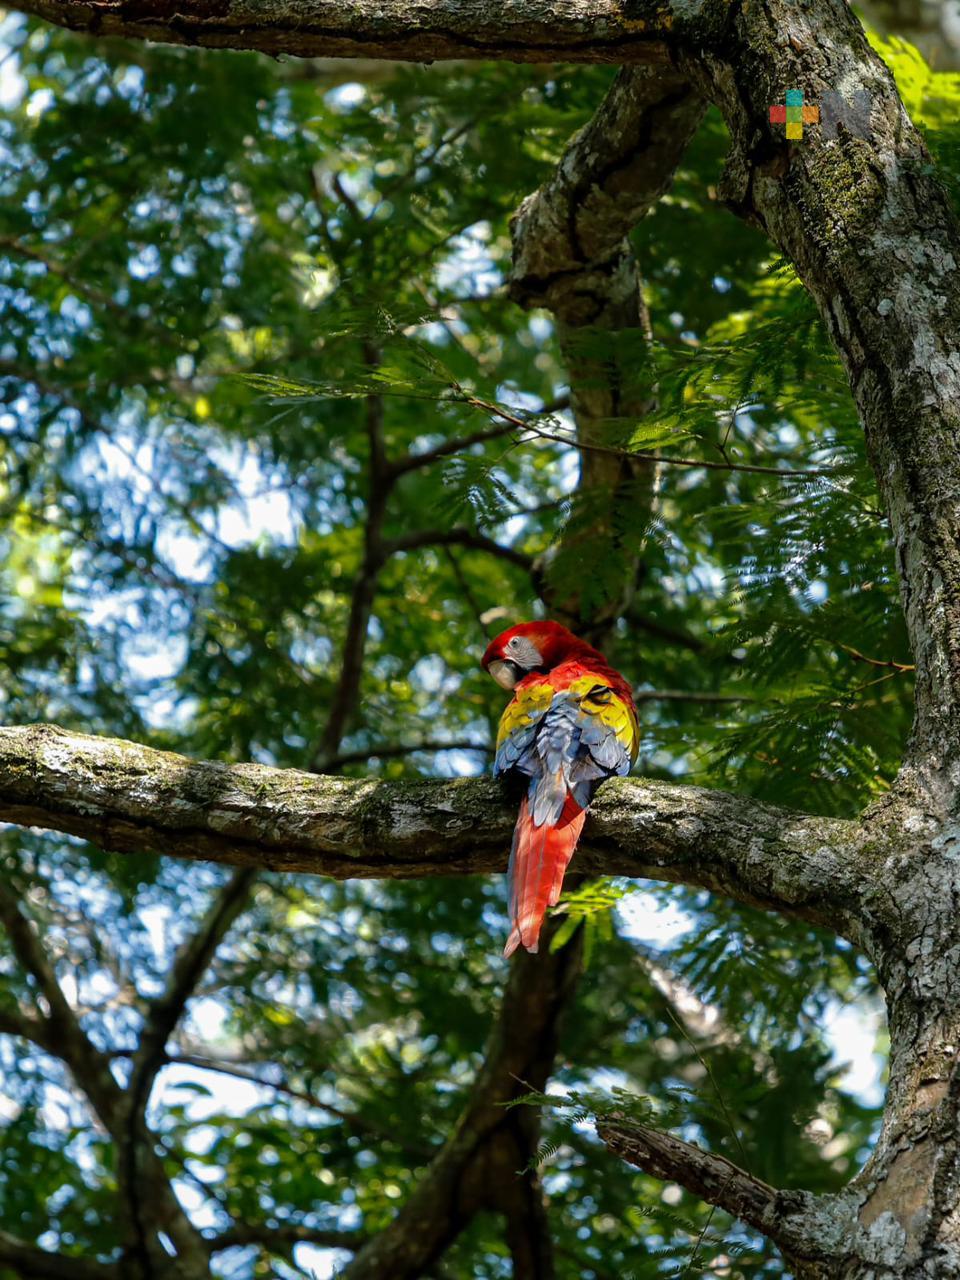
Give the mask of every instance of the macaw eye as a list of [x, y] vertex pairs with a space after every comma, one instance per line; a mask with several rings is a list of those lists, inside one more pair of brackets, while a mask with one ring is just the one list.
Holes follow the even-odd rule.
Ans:
[[512, 662], [525, 671], [530, 671], [538, 667], [541, 662], [541, 655], [533, 642], [527, 637], [523, 635], [516, 635], [505, 642], [502, 652], [505, 660]]

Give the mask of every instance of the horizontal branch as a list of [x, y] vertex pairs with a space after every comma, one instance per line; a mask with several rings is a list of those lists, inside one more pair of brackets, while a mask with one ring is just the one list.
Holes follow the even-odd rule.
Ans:
[[625, 6], [618, 0], [513, 0], [506, 6], [499, 0], [356, 0], [348, 5], [339, 0], [195, 0], [185, 5], [160, 5], [151, 0], [25, 0], [15, 7], [59, 25], [98, 36], [118, 36], [202, 47], [241, 49], [309, 57], [353, 57], [426, 62], [441, 59], [504, 59], [525, 62], [603, 62], [615, 64], [665, 60], [668, 40], [691, 24], [686, 17], [650, 0]]
[[[393, 781], [347, 779], [249, 764], [233, 765], [196, 761], [129, 742], [70, 733], [51, 725], [0, 728], [0, 821], [51, 829], [91, 840], [104, 849], [118, 852], [149, 851], [173, 856], [336, 877], [410, 877], [504, 871], [517, 807], [491, 779]], [[790, 912], [855, 937], [857, 911], [871, 876], [857, 823], [790, 812], [719, 791], [627, 778], [606, 784], [596, 798], [578, 859], [579, 870], [649, 878], [711, 889], [751, 904]]]
[[57, 1041], [48, 1021], [34, 1016], [7, 1009], [0, 1009], [0, 1035], [8, 1035], [21, 1038], [46, 1051], [53, 1051]]
[[811, 1259], [835, 1259], [838, 1251], [832, 1233], [823, 1230], [824, 1219], [834, 1214], [846, 1217], [840, 1197], [817, 1197], [806, 1191], [779, 1191], [724, 1158], [658, 1129], [614, 1116], [597, 1119], [597, 1134], [614, 1154], [657, 1178], [673, 1182], [760, 1231], [792, 1257]]
[[356, 1251], [366, 1242], [367, 1237], [359, 1232], [317, 1228], [301, 1224], [286, 1223], [275, 1226], [244, 1224], [233, 1227], [208, 1241], [210, 1251], [214, 1253], [237, 1247], [257, 1245], [276, 1252], [287, 1252], [297, 1243], [309, 1243], [324, 1248]]
[[904, 673], [916, 671], [915, 664], [904, 663], [890, 659], [878, 659], [869, 657], [850, 645], [840, 643], [838, 647], [860, 662], [873, 666], [892, 670], [897, 673]]
[[50, 1252], [20, 1240], [0, 1228], [0, 1269], [8, 1268], [24, 1280], [113, 1280], [121, 1274], [115, 1265]]

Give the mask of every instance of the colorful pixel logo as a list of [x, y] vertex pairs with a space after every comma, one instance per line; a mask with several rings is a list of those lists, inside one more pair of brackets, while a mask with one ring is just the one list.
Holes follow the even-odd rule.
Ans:
[[819, 106], [813, 105], [804, 105], [802, 90], [787, 90], [785, 94], [785, 105], [774, 105], [770, 107], [770, 122], [776, 124], [785, 124], [785, 135], [788, 140], [798, 140], [803, 138], [803, 124], [818, 123], [820, 116]]
[[872, 99], [869, 93], [859, 90], [843, 95], [835, 91], [828, 91], [821, 97], [819, 105], [803, 104], [803, 90], [786, 90], [784, 105], [774, 105], [769, 108], [770, 123], [785, 125], [785, 135], [788, 140], [802, 140], [804, 124], [820, 123], [820, 136], [825, 140], [837, 139], [839, 126], [849, 135], [865, 139], [871, 137], [870, 120]]

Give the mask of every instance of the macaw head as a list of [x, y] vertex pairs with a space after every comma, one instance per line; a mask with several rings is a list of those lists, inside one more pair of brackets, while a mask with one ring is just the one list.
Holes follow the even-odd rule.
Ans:
[[503, 632], [490, 643], [483, 657], [481, 664], [501, 687], [509, 691], [514, 689], [518, 682], [534, 671], [548, 672], [569, 657], [593, 650], [561, 624], [550, 621], [520, 623]]

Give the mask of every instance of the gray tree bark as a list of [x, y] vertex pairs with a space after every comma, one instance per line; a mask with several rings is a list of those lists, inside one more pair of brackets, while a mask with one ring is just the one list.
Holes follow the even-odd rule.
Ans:
[[[198, 3], [186, 10], [133, 0], [34, 0], [20, 8], [82, 31], [306, 55], [585, 61], [648, 64], [621, 78], [603, 110], [603, 130], [572, 146], [558, 175], [519, 215], [547, 239], [557, 201], [602, 213], [602, 238], [613, 248], [603, 287], [616, 296], [622, 239], [641, 210], [604, 184], [605, 162], [634, 151], [637, 164], [675, 164], [675, 149], [660, 131], [669, 120], [683, 135], [701, 98], [719, 106], [733, 138], [722, 191], [733, 212], [760, 225], [792, 262], [815, 301], [847, 370], [896, 549], [904, 608], [917, 668], [916, 722], [897, 783], [881, 804], [845, 822], [812, 819], [710, 792], [626, 781], [604, 789], [589, 823], [580, 866], [695, 884], [824, 924], [856, 942], [875, 964], [886, 993], [891, 1040], [890, 1085], [880, 1139], [871, 1158], [841, 1196], [786, 1196], [690, 1144], [615, 1116], [603, 1117], [598, 1131], [614, 1152], [657, 1176], [670, 1177], [764, 1231], [783, 1249], [798, 1276], [839, 1280], [924, 1280], [960, 1276], [960, 827], [957, 823], [960, 757], [960, 227], [890, 79], [843, 1], [617, 5], [601, 0], [438, 1], [434, 3], [310, 0]], [[40, 728], [0, 733], [0, 818], [88, 836], [107, 848], [136, 849], [338, 875], [417, 875], [502, 868], [512, 815], [490, 783], [359, 784], [242, 766], [229, 769]], [[852, 111], [831, 137], [823, 130], [789, 143], [769, 121], [768, 107], [794, 86], [813, 102], [827, 93], [866, 93], [870, 109]], [[557, 285], [528, 241], [516, 287], [527, 301]], [[578, 247], [575, 235], [553, 253], [603, 276], [604, 260]]]
[[677, 24], [673, 15], [649, 0], [628, 7], [616, 0], [517, 0], [507, 6], [495, 0], [353, 0], [194, 0], [182, 5], [145, 0], [30, 0], [15, 7], [58, 25], [100, 36], [120, 36], [213, 48], [245, 49], [306, 57], [382, 59], [428, 62], [440, 59], [505, 59], [521, 62], [603, 62], [615, 64], [666, 60], [666, 37], [672, 37]]
[[[118, 852], [147, 851], [249, 867], [332, 876], [394, 878], [504, 871], [517, 811], [493, 779], [409, 782], [349, 779], [249, 764], [229, 766], [192, 760], [130, 742], [69, 733], [52, 725], [0, 729], [0, 821], [50, 829], [93, 840], [103, 849]], [[856, 905], [862, 896], [861, 833], [858, 823], [800, 814], [713, 790], [626, 778], [606, 785], [594, 804], [578, 857], [579, 870], [636, 876], [714, 889], [752, 905], [782, 910], [856, 937]]]

